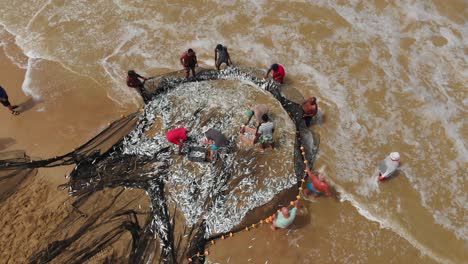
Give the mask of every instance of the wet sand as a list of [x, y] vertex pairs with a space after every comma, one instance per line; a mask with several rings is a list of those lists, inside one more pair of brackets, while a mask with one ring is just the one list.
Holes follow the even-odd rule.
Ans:
[[[84, 143], [106, 126], [108, 122], [118, 119], [120, 115], [135, 110], [130, 108], [126, 110], [118, 107], [103, 94], [96, 92], [91, 100], [76, 93], [67, 93], [53, 104], [46, 98], [40, 101], [35, 101], [30, 97], [26, 96], [21, 89], [25, 72], [10, 61], [1, 50], [0, 55], [0, 73], [1, 85], [6, 89], [11, 103], [20, 105], [22, 113], [18, 116], [13, 116], [3, 105], [0, 114], [3, 124], [0, 130], [0, 151], [23, 150], [34, 159], [46, 158], [63, 154]], [[58, 168], [40, 169], [36, 173], [32, 173], [15, 189], [13, 194], [0, 204], [2, 232], [0, 239], [2, 263], [26, 263], [27, 259], [53, 241], [66, 238], [75, 229], [80, 226], [80, 214], [70, 206], [74, 199], [69, 196], [67, 190], [58, 190], [58, 186], [69, 181], [65, 177], [75, 166], [63, 166]], [[120, 204], [126, 204], [129, 209], [140, 210], [148, 207], [148, 198], [142, 190], [126, 190], [119, 197]], [[95, 207], [86, 212], [89, 215], [106, 205], [115, 195], [115, 190], [105, 190], [96, 193]], [[131, 241], [131, 236], [124, 236], [112, 251], [123, 258], [128, 258], [126, 249]], [[67, 218], [76, 218], [77, 220], [73, 225], [63, 228], [59, 225]], [[63, 79], [71, 80], [69, 76]], [[79, 84], [86, 85], [86, 81]]]

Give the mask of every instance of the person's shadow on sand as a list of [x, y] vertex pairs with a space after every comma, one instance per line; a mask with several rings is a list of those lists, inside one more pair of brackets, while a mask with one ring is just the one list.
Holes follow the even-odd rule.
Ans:
[[22, 112], [25, 112], [32, 109], [34, 106], [40, 102], [40, 100], [36, 99], [35, 99], [31, 97], [32, 98], [30, 98], [24, 102], [18, 105], [18, 110]]
[[16, 140], [12, 138], [0, 138], [0, 151], [4, 150], [5, 149], [6, 149], [12, 145], [16, 143]]

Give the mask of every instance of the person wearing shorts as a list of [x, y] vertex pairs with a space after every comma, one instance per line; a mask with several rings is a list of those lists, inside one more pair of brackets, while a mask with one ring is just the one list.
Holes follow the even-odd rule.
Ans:
[[218, 44], [215, 49], [215, 65], [218, 71], [219, 70], [222, 63], [227, 63], [225, 64], [229, 67], [232, 62], [229, 55], [227, 47], [223, 46], [222, 44]]
[[189, 79], [190, 72], [191, 70], [193, 78], [195, 78], [195, 67], [199, 66], [198, 65], [197, 58], [195, 52], [194, 53], [193, 49], [189, 48], [180, 58], [180, 62], [183, 66], [185, 70], [186, 74], [186, 79]]
[[312, 194], [315, 198], [316, 197], [324, 195], [328, 197], [331, 196], [329, 185], [325, 182], [325, 178], [323, 174], [316, 175], [307, 167], [306, 166], [306, 171], [311, 181], [304, 190], [304, 195], [308, 196]]
[[273, 150], [274, 148], [273, 134], [275, 129], [275, 124], [269, 120], [268, 114], [264, 114], [262, 117], [262, 123], [259, 127], [258, 130], [260, 146], [262, 150], [263, 151], [266, 147], [268, 144]]
[[179, 147], [178, 155], [183, 155], [182, 151], [183, 145], [183, 144], [187, 139], [187, 134], [190, 131], [183, 127], [181, 127], [179, 128], [173, 129], [168, 131], [166, 135], [167, 140], [171, 143], [178, 145]]
[[214, 158], [214, 156], [219, 149], [227, 146], [228, 142], [228, 139], [219, 131], [214, 129], [210, 129], [205, 132], [206, 141], [205, 139], [202, 143], [205, 144], [209, 145], [210, 154], [209, 159], [212, 161]]
[[8, 95], [4, 89], [4, 88], [0, 86], [0, 100], [3, 106], [7, 107], [11, 112], [14, 115], [18, 115], [21, 113], [17, 111], [14, 110], [19, 107], [16, 105], [11, 105], [10, 101], [9, 103]]

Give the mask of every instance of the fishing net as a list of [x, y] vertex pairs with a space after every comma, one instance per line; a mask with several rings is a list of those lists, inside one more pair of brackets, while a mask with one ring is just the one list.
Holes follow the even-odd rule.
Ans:
[[[250, 68], [231, 67], [221, 71], [203, 69], [198, 72], [196, 80], [188, 81], [183, 78], [181, 72], [151, 78], [145, 82], [145, 90], [153, 98], [142, 110], [111, 123], [109, 127], [79, 148], [62, 156], [32, 161], [23, 153], [17, 153], [11, 157], [1, 156], [0, 173], [6, 179], [15, 172], [25, 175], [31, 174], [37, 168], [75, 164], [68, 183], [59, 187], [67, 190], [74, 199], [71, 207], [78, 213], [79, 225], [76, 217], [66, 218], [59, 228], [74, 226], [68, 235], [54, 241], [29, 258], [32, 263], [55, 261], [70, 263], [82, 263], [86, 261], [145, 263], [161, 262], [168, 263], [181, 263], [198, 252], [203, 252], [207, 242], [224, 234], [238, 231], [276, 210], [276, 203], [293, 195], [298, 183], [304, 176], [304, 164], [298, 146], [305, 146], [305, 156], [312, 163], [318, 148], [318, 141], [304, 125], [301, 105], [282, 97], [279, 84], [263, 79], [261, 71]], [[256, 149], [243, 146], [236, 143], [245, 110], [246, 102], [255, 102], [265, 100], [275, 109], [273, 118], [277, 124], [276, 138], [280, 145], [274, 152], [259, 155]], [[220, 151], [214, 161], [206, 162], [204, 147], [201, 143], [205, 131], [211, 127], [227, 134], [230, 143], [225, 151]], [[144, 190], [151, 205], [150, 210], [131, 210], [125, 206], [119, 207], [119, 197], [125, 188]], [[165, 137], [166, 130], [182, 126], [191, 129], [184, 150], [191, 159], [173, 155], [176, 148], [168, 143]], [[87, 214], [97, 198], [96, 194], [109, 189], [115, 190], [109, 206]], [[124, 257], [117, 259], [118, 254], [113, 254], [112, 247], [125, 234], [130, 234], [132, 243]], [[25, 176], [20, 176], [12, 184], [18, 185]], [[204, 262], [204, 257], [200, 256], [193, 261]], [[0, 199], [5, 199], [9, 194], [0, 193]]]

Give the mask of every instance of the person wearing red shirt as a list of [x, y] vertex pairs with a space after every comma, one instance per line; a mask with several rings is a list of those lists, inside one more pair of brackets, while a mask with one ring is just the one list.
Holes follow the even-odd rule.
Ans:
[[313, 174], [307, 166], [305, 170], [311, 180], [311, 181], [307, 186], [307, 187], [304, 191], [305, 196], [313, 195], [315, 198], [324, 194], [328, 197], [331, 196], [331, 191], [330, 193], [329, 185], [325, 182], [323, 174], [319, 174], [317, 177], [314, 173]]
[[271, 71], [273, 71], [272, 79], [282, 84], [283, 82], [283, 80], [285, 76], [285, 71], [283, 66], [279, 64], [275, 63], [276, 64], [272, 64], [268, 70], [265, 76], [267, 79]]
[[194, 53], [193, 49], [189, 48], [188, 51], [183, 54], [180, 58], [180, 62], [183, 66], [186, 72], [186, 80], [187, 78], [188, 80], [190, 71], [192, 72], [192, 75], [194, 79], [195, 77], [195, 67], [198, 66], [197, 58], [195, 52]]
[[179, 127], [181, 128], [178, 128], [170, 130], [166, 133], [166, 137], [168, 141], [179, 146], [179, 150], [178, 155], [182, 155], [183, 154], [182, 152], [183, 144], [187, 139], [187, 134], [190, 131], [183, 127]]

